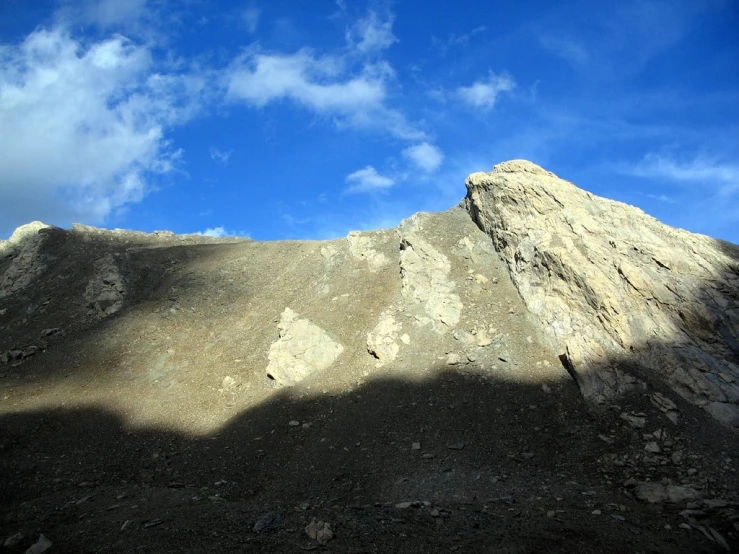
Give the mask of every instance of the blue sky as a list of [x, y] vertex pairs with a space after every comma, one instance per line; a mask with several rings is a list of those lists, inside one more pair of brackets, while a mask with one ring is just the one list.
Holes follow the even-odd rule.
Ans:
[[113, 0], [3, 1], [0, 5], [0, 238], [6, 238], [16, 226], [35, 219], [65, 227], [76, 221], [111, 228], [245, 235], [255, 239], [334, 238], [353, 230], [393, 226], [416, 211], [447, 210], [464, 197], [464, 177], [508, 159], [527, 158], [594, 193], [635, 205], [668, 224], [739, 242], [739, 4], [733, 0], [623, 0], [616, 2], [491, 2], [310, 0], [306, 1]]

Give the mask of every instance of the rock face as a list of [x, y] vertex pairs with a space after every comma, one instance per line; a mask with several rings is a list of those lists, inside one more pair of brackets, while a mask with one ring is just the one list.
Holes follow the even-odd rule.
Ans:
[[491, 173], [474, 173], [467, 180], [466, 206], [475, 221], [492, 239], [495, 248], [507, 264], [512, 279], [526, 305], [564, 357], [584, 396], [595, 404], [604, 403], [627, 392], [644, 390], [644, 381], [663, 380], [683, 398], [702, 407], [723, 423], [739, 427], [739, 246], [670, 227], [628, 205], [595, 196], [527, 161], [511, 161], [496, 166]]
[[38, 221], [18, 227], [8, 241], [0, 241], [0, 258], [12, 257], [13, 261], [0, 280], [0, 298], [24, 289], [40, 274], [44, 271], [45, 265], [39, 253], [40, 246], [47, 235], [46, 231], [55, 229]]

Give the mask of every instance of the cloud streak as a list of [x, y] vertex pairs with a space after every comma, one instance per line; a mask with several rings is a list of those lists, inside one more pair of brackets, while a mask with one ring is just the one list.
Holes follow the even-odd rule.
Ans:
[[647, 154], [641, 162], [630, 168], [626, 168], [626, 173], [636, 176], [653, 179], [664, 179], [674, 182], [685, 184], [699, 184], [721, 195], [729, 195], [739, 190], [739, 165], [720, 163], [711, 160], [698, 157], [688, 161], [677, 161], [668, 157], [655, 154]]

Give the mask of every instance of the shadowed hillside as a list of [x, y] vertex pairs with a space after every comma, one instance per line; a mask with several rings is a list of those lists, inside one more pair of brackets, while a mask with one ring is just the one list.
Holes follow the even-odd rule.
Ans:
[[[651, 254], [672, 269], [629, 266], [618, 255], [629, 256], [636, 239], [621, 240], [611, 260], [592, 269], [592, 221], [563, 206], [561, 214], [523, 197], [520, 204], [552, 215], [546, 236], [529, 213], [517, 232], [498, 197], [502, 183], [476, 206], [411, 217], [395, 229], [352, 234], [339, 240], [273, 242], [107, 231], [79, 226], [69, 232], [35, 223], [21, 228], [0, 249], [0, 445], [3, 552], [23, 552], [43, 534], [58, 552], [195, 552], [233, 550], [276, 552], [322, 549], [341, 552], [722, 552], [737, 544], [737, 438], [729, 417], [735, 403], [736, 247], [705, 238], [694, 239], [710, 248], [699, 259], [720, 261], [691, 274], [671, 255]], [[684, 382], [656, 362], [669, 356], [692, 380]], [[688, 311], [657, 290], [666, 282], [683, 297]], [[651, 318], [675, 323], [669, 334], [644, 325]], [[570, 222], [578, 238], [553, 225], [559, 216]]]

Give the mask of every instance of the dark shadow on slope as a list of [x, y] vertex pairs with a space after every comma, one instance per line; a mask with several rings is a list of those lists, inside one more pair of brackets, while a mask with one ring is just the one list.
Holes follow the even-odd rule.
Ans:
[[[284, 390], [267, 403], [241, 413], [216, 436], [195, 438], [159, 429], [129, 429], [118, 416], [98, 410], [58, 410], [4, 415], [0, 418], [2, 539], [20, 530], [29, 540], [41, 531], [54, 542], [54, 552], [185, 552], [230, 551], [289, 552], [317, 548], [302, 530], [314, 517], [331, 523], [336, 535], [328, 550], [343, 552], [606, 552], [712, 552], [713, 548], [700, 533], [675, 532], [680, 519], [676, 509], [646, 506], [633, 500], [618, 484], [633, 470], [616, 463], [625, 453], [642, 451], [641, 439], [592, 419], [569, 380], [547, 393], [541, 388], [446, 371], [433, 380], [413, 383], [391, 378], [376, 380], [348, 394], [301, 399]], [[263, 534], [253, 531], [258, 517], [273, 510], [278, 513]], [[676, 472], [675, 467], [650, 469], [654, 478]], [[405, 508], [401, 502], [422, 502]]]

